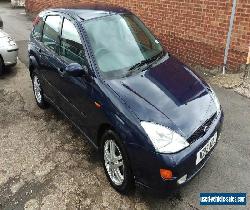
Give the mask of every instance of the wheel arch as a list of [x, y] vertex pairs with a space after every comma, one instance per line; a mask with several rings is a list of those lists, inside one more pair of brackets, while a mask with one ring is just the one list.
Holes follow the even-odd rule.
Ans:
[[111, 130], [115, 131], [115, 130], [111, 124], [107, 123], [104, 123], [100, 125], [97, 132], [97, 145], [100, 150], [101, 146], [101, 139], [104, 134], [107, 130]]
[[29, 67], [30, 75], [31, 77], [33, 72], [37, 67], [38, 69], [38, 63], [34, 55], [30, 55], [32, 56], [29, 56]]
[[0, 69], [0, 74], [1, 76], [5, 68], [5, 65], [3, 57], [2, 57], [0, 53], [0, 66], [1, 64]]

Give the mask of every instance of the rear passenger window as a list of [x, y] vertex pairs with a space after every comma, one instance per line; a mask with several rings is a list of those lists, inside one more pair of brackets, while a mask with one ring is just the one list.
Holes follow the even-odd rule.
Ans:
[[42, 41], [44, 44], [46, 46], [55, 52], [57, 52], [58, 54], [59, 48], [59, 34], [61, 22], [61, 17], [59, 16], [48, 16], [46, 19], [44, 26], [43, 33]]
[[81, 40], [76, 28], [75, 27], [72, 22], [66, 19], [64, 19], [62, 30], [61, 41], [60, 55], [68, 60], [68, 61], [73, 62], [80, 63], [78, 64], [83, 65], [85, 60], [84, 57], [84, 49], [82, 45]]
[[33, 38], [39, 41], [41, 40], [43, 27], [44, 22], [42, 18], [38, 16], [34, 21], [34, 25], [32, 33]]

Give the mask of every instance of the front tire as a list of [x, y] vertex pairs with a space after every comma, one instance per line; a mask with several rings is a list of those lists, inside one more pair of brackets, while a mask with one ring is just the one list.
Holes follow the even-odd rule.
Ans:
[[134, 180], [129, 161], [125, 148], [117, 134], [113, 131], [109, 130], [104, 133], [104, 134], [102, 138], [102, 158], [103, 166], [105, 170], [105, 173], [112, 187], [120, 193], [125, 194], [129, 194], [127, 193], [131, 192], [134, 187]]
[[33, 90], [35, 98], [37, 104], [40, 108], [44, 109], [48, 108], [49, 105], [47, 101], [46, 101], [44, 96], [42, 87], [38, 76], [36, 72], [32, 73], [32, 78]]

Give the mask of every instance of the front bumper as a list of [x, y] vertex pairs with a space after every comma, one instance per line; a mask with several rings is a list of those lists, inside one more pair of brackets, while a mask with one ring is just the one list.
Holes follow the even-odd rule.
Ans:
[[17, 62], [18, 52], [18, 48], [17, 46], [13, 46], [6, 49], [0, 51], [2, 52], [0, 52], [4, 62], [5, 66], [11, 66], [16, 64]]
[[[152, 191], [159, 192], [163, 191], [165, 192], [173, 190], [185, 184], [193, 178], [203, 167], [210, 157], [214, 149], [218, 142], [222, 127], [224, 116], [222, 110], [214, 121], [205, 135], [201, 138], [192, 143], [189, 147], [177, 153], [173, 154], [165, 154], [155, 153], [152, 160], [152, 153], [148, 155], [144, 158], [144, 164], [140, 164], [139, 167], [138, 178], [136, 178], [136, 183], [141, 186], [148, 188]], [[216, 144], [200, 163], [196, 164], [196, 155], [199, 150], [204, 147], [204, 146], [215, 133], [218, 132], [218, 135]], [[168, 169], [172, 170], [173, 174], [173, 179], [169, 180], [163, 180], [160, 174], [160, 168], [164, 169]], [[177, 181], [186, 174], [187, 176], [186, 181], [181, 184], [178, 184]]]

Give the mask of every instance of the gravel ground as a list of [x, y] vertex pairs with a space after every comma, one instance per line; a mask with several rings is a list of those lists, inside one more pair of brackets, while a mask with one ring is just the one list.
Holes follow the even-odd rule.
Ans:
[[[233, 90], [239, 94], [245, 97], [250, 98], [250, 77], [249, 73], [247, 73], [243, 71], [239, 73], [233, 73], [235, 74], [229, 73], [222, 75], [221, 72], [217, 72], [214, 74], [209, 73], [207, 70], [205, 72], [203, 68], [200, 72], [201, 75], [206, 78], [209, 83], [228, 89], [232, 89]], [[250, 69], [250, 66], [247, 68]], [[199, 71], [199, 68], [196, 69]], [[250, 70], [246, 71], [248, 72]]]

